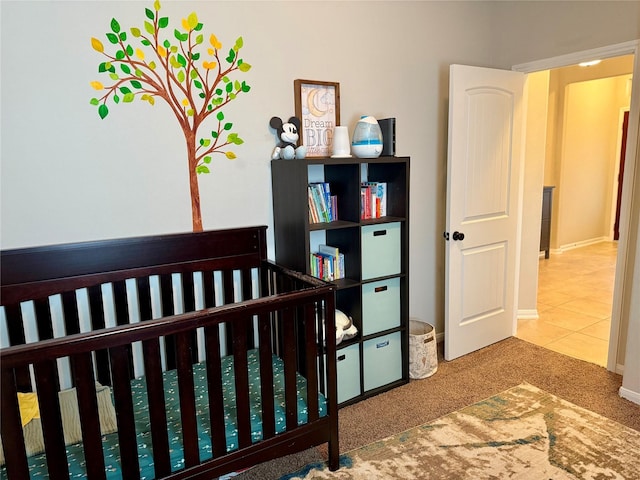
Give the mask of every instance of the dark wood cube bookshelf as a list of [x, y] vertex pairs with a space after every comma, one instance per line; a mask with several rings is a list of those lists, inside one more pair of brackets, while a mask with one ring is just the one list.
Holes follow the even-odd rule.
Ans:
[[[351, 317], [359, 332], [355, 338], [341, 342], [338, 346], [338, 402], [343, 406], [382, 392], [408, 382], [409, 274], [408, 250], [409, 242], [409, 157], [380, 157], [371, 159], [314, 157], [301, 160], [271, 160], [276, 262], [311, 275], [310, 256], [314, 251], [314, 243], [324, 243], [338, 248], [344, 255], [346, 277], [333, 281], [337, 285], [336, 307]], [[331, 222], [309, 223], [308, 185], [313, 182], [328, 182], [332, 194], [337, 197], [338, 219]], [[392, 327], [388, 329], [389, 319], [363, 318], [363, 311], [372, 311], [363, 307], [363, 302], [376, 301], [369, 293], [363, 296], [363, 286], [371, 283], [376, 289], [364, 288], [369, 292], [388, 292], [387, 281], [391, 287], [399, 284], [399, 298], [393, 298], [393, 305], [400, 305], [391, 320]], [[386, 215], [378, 218], [361, 219], [361, 184], [365, 181], [386, 183]], [[392, 270], [371, 278], [363, 278], [363, 263], [367, 266], [382, 259], [391, 260]], [[347, 398], [341, 398], [340, 384], [351, 385], [357, 381], [359, 393], [354, 393], [351, 386], [342, 390], [350, 392]], [[341, 368], [341, 360], [348, 357], [349, 368]], [[367, 322], [367, 331], [374, 332], [363, 336], [363, 322]], [[363, 241], [366, 251], [371, 258], [363, 258]], [[384, 329], [376, 329], [376, 323], [384, 324]]]

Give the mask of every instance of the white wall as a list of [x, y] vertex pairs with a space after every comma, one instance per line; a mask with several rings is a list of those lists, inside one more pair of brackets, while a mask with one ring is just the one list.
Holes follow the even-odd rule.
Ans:
[[[411, 156], [410, 315], [435, 323], [437, 331], [442, 332], [444, 195], [446, 167], [448, 64], [457, 63], [508, 68], [517, 63], [640, 38], [639, 2], [499, 2], [357, 1], [326, 2], [228, 1], [164, 1], [162, 12], [171, 19], [171, 28], [192, 11], [196, 11], [206, 34], [213, 33], [227, 46], [242, 34], [245, 46], [241, 56], [254, 67], [243, 77], [252, 87], [251, 92], [232, 103], [225, 113], [246, 143], [236, 150], [238, 160], [215, 159], [211, 174], [200, 179], [205, 229], [272, 223], [269, 155], [276, 141], [268, 125], [269, 117], [293, 115], [293, 79], [300, 78], [341, 82], [341, 122], [352, 128], [360, 114], [397, 118], [397, 154]], [[88, 82], [100, 78], [96, 69], [101, 57], [89, 46], [92, 35], [103, 39], [113, 16], [124, 26], [143, 26], [144, 10], [152, 1], [0, 1], [1, 163], [0, 247], [5, 248], [191, 230], [184, 144], [178, 126], [166, 106], [136, 103], [114, 106], [106, 119], [101, 121], [88, 100], [95, 95]], [[274, 243], [269, 235], [270, 254]]]

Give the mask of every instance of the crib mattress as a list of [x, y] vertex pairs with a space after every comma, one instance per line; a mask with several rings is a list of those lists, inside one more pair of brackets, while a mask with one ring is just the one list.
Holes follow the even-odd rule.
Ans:
[[[132, 379], [132, 390], [135, 413], [139, 460], [142, 479], [154, 479], [154, 472], [145, 378]], [[165, 400], [167, 407], [167, 417], [172, 471], [184, 468], [177, 375], [176, 370], [164, 373]], [[212, 450], [209, 415], [206, 407], [207, 391], [206, 364], [199, 363], [194, 366], [194, 373], [200, 455], [201, 461], [212, 458]], [[232, 356], [222, 358], [223, 386], [225, 402], [225, 429], [228, 452], [238, 449], [238, 434], [235, 418], [235, 388]], [[248, 352], [252, 440], [256, 442], [262, 439], [259, 362], [257, 349]], [[284, 374], [284, 363], [279, 357], [273, 356], [276, 434], [286, 431], [285, 413]], [[118, 437], [116, 433], [103, 436], [103, 446], [107, 479], [122, 479], [119, 462]], [[67, 456], [71, 478], [86, 478], [85, 463], [82, 443], [67, 446]], [[307, 423], [307, 395], [306, 380], [299, 375], [297, 381], [298, 401], [297, 399], [298, 424]], [[45, 453], [28, 458], [31, 478], [48, 478]], [[326, 416], [326, 400], [320, 393], [319, 398], [319, 416]], [[5, 479], [7, 474], [2, 467], [0, 478]]]

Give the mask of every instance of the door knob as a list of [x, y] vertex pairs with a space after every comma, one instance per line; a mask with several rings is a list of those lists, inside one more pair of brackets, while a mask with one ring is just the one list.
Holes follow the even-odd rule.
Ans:
[[463, 233], [456, 231], [455, 231], [452, 236], [453, 240], [456, 241], [461, 240], [459, 241], [464, 240], [464, 233]]

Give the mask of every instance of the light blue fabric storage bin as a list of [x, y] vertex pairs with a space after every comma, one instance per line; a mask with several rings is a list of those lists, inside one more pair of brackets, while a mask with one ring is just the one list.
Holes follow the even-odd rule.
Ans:
[[363, 343], [364, 379], [364, 385], [365, 391], [371, 390], [388, 384], [402, 378], [401, 337], [400, 332], [394, 333], [368, 340]]
[[361, 268], [363, 280], [390, 275], [401, 274], [401, 227], [399, 222], [393, 222], [382, 224], [368, 225], [361, 227]]
[[401, 310], [400, 303], [400, 278], [392, 278], [385, 280], [363, 284], [362, 289], [362, 312], [363, 324], [362, 331], [363, 335], [367, 335], [396, 327], [400, 325]]
[[338, 389], [337, 401], [340, 403], [355, 397], [361, 394], [360, 381], [360, 364], [359, 345], [355, 344], [342, 348], [337, 351], [337, 377]]

